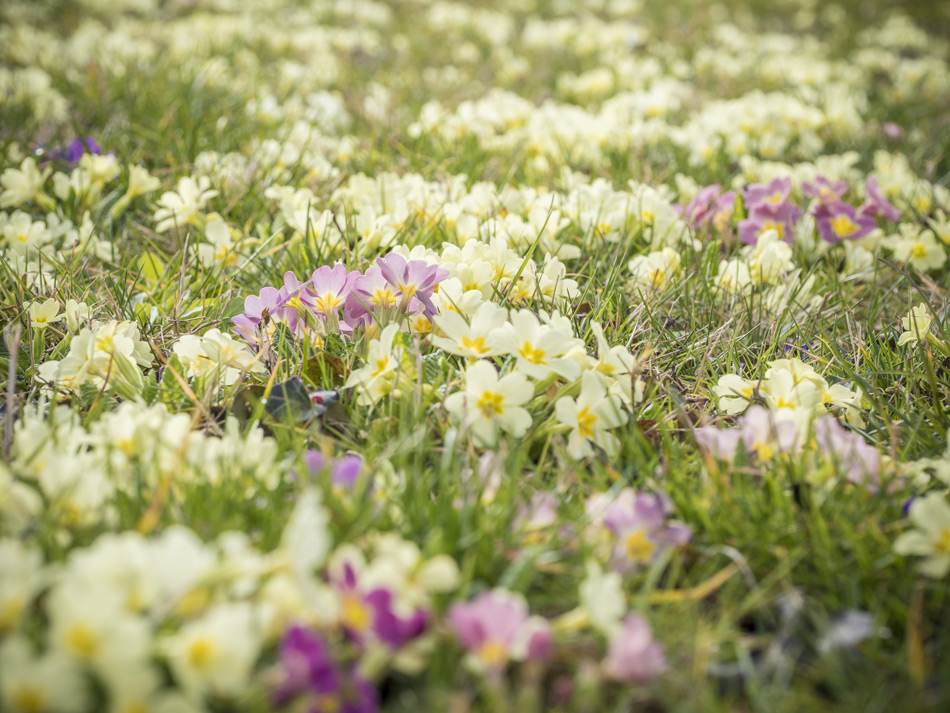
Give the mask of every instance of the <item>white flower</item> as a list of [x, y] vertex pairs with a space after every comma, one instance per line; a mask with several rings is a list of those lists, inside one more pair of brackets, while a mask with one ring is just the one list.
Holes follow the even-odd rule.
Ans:
[[128, 662], [144, 662], [147, 657], [151, 639], [150, 627], [143, 618], [129, 613], [119, 592], [103, 584], [86, 587], [70, 586], [70, 580], [65, 580], [54, 589], [46, 603], [50, 624], [48, 632], [49, 647], [99, 671], [108, 671]]
[[357, 402], [361, 405], [366, 406], [375, 404], [384, 396], [392, 392], [396, 385], [402, 365], [403, 348], [393, 344], [399, 329], [397, 324], [391, 324], [384, 329], [378, 339], [371, 340], [367, 349], [366, 366], [350, 373], [344, 388], [357, 387]]
[[35, 656], [29, 642], [21, 636], [11, 636], [0, 642], [0, 701], [2, 710], [12, 713], [79, 713], [87, 709], [88, 693], [85, 679], [79, 667], [68, 657], [56, 651], [48, 651], [40, 656]]
[[626, 601], [622, 586], [621, 575], [617, 572], [605, 572], [596, 561], [589, 561], [586, 566], [587, 574], [580, 586], [580, 602], [591, 624], [602, 633], [609, 638], [619, 631], [622, 617], [626, 611]]
[[208, 693], [231, 697], [237, 696], [248, 687], [251, 672], [260, 650], [261, 623], [255, 620], [255, 612], [248, 603], [221, 603], [199, 619], [185, 624], [161, 643], [160, 647], [169, 664], [175, 679], [185, 693], [196, 700]]
[[490, 447], [496, 444], [500, 430], [517, 437], [523, 436], [532, 424], [531, 416], [521, 405], [530, 400], [534, 393], [534, 388], [525, 376], [518, 372], [510, 373], [500, 379], [494, 367], [486, 361], [479, 361], [466, 369], [464, 391], [453, 393], [445, 401], [445, 408], [457, 421], [469, 423], [474, 438], [480, 446]]
[[64, 318], [60, 313], [60, 304], [54, 299], [48, 299], [41, 303], [38, 301], [31, 303], [28, 309], [32, 327], [36, 328], [44, 328], [48, 325]]
[[929, 333], [930, 327], [932, 323], [932, 318], [926, 304], [921, 303], [911, 309], [906, 316], [902, 318], [902, 324], [905, 331], [900, 335], [898, 342], [898, 346], [902, 346], [909, 343], [916, 344], [925, 339]]
[[610, 456], [616, 455], [620, 444], [618, 439], [606, 430], [615, 428], [627, 422], [628, 417], [622, 408], [622, 402], [618, 397], [607, 394], [600, 377], [594, 372], [585, 372], [581, 381], [581, 392], [576, 399], [569, 397], [562, 397], [555, 403], [555, 414], [559, 422], [570, 429], [568, 444], [568, 453], [574, 458], [585, 458], [593, 453], [592, 444], [599, 446]]
[[204, 175], [197, 180], [188, 176], [180, 178], [174, 191], [165, 192], [158, 201], [159, 209], [155, 212], [156, 232], [164, 232], [172, 228], [195, 224], [199, 222], [200, 214], [208, 200], [218, 195], [218, 191], [210, 189], [210, 179]]
[[6, 169], [0, 176], [0, 184], [5, 189], [0, 196], [0, 208], [16, 207], [45, 196], [43, 192], [43, 185], [53, 169], [47, 167], [42, 173], [38, 169], [34, 158], [28, 157], [23, 160], [19, 169], [11, 168]]
[[0, 544], [0, 634], [5, 634], [15, 628], [34, 597], [45, 584], [46, 577], [43, 571], [42, 556], [38, 549], [26, 545], [15, 539], [1, 539]]
[[152, 192], [158, 189], [161, 185], [159, 179], [149, 174], [148, 170], [143, 167], [135, 165], [129, 165], [129, 177], [128, 188], [126, 194], [130, 199], [139, 196]]
[[932, 492], [914, 500], [910, 507], [909, 517], [916, 529], [901, 534], [894, 543], [894, 551], [901, 556], [913, 555], [927, 557], [920, 565], [920, 571], [927, 576], [935, 578], [944, 578], [950, 571], [950, 505], [944, 492]]
[[332, 542], [328, 529], [329, 515], [320, 502], [319, 491], [309, 488], [298, 496], [297, 503], [284, 529], [280, 546], [289, 554], [293, 571], [303, 580], [309, 580], [313, 575], [314, 569], [324, 562], [330, 550]]
[[502, 328], [507, 322], [507, 310], [491, 302], [483, 302], [468, 322], [457, 311], [449, 310], [434, 318], [435, 324], [445, 336], [435, 336], [432, 340], [434, 345], [452, 354], [474, 358], [488, 357], [506, 353], [502, 343]]
[[517, 356], [517, 370], [535, 379], [542, 380], [553, 373], [571, 381], [578, 376], [580, 368], [576, 362], [564, 356], [578, 341], [571, 331], [569, 326], [565, 329], [558, 325], [542, 324], [536, 315], [529, 310], [525, 309], [511, 313], [510, 320], [497, 337], [497, 344], [507, 352]]

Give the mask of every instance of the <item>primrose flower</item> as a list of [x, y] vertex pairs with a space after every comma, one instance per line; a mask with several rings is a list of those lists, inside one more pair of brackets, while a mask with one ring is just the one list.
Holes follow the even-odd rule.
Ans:
[[754, 245], [761, 236], [770, 230], [776, 231], [781, 239], [788, 243], [792, 243], [794, 226], [801, 214], [801, 210], [797, 205], [786, 202], [777, 203], [770, 201], [766, 201], [753, 205], [748, 218], [739, 222], [739, 237], [742, 242]]
[[218, 195], [218, 191], [210, 189], [211, 181], [207, 176], [202, 176], [197, 180], [189, 176], [179, 178], [175, 191], [166, 191], [158, 201], [159, 208], [155, 213], [156, 231], [161, 233], [173, 228], [188, 225], [194, 225], [198, 223], [203, 209], [208, 200]]
[[570, 429], [567, 452], [576, 460], [593, 455], [592, 444], [601, 447], [609, 457], [615, 456], [619, 450], [620, 442], [608, 429], [616, 428], [627, 422], [628, 417], [622, 406], [622, 402], [619, 397], [607, 394], [600, 377], [594, 372], [584, 372], [581, 382], [581, 391], [576, 399], [566, 396], [559, 399], [555, 404], [555, 413], [559, 422]]
[[403, 363], [403, 348], [393, 343], [400, 328], [395, 323], [384, 328], [379, 338], [370, 341], [367, 350], [366, 364], [363, 368], [352, 371], [343, 388], [357, 387], [357, 402], [365, 406], [375, 404], [384, 396], [392, 392], [398, 382]]
[[348, 676], [336, 666], [328, 645], [321, 636], [299, 625], [293, 625], [285, 632], [278, 650], [278, 662], [272, 674], [271, 700], [275, 708], [286, 705], [302, 695], [312, 711], [339, 711], [343, 713], [372, 713], [378, 710], [377, 694], [374, 687], [354, 670]]
[[53, 203], [43, 190], [43, 185], [53, 170], [49, 167], [40, 172], [33, 157], [23, 159], [19, 169], [11, 168], [5, 169], [0, 177], [0, 183], [4, 190], [0, 197], [0, 208], [17, 207], [32, 201], [48, 204]]
[[581, 606], [592, 626], [605, 635], [611, 636], [619, 630], [622, 617], [627, 607], [620, 573], [611, 571], [605, 572], [595, 560], [591, 560], [586, 563], [586, 576], [579, 588]]
[[791, 177], [773, 179], [767, 184], [757, 183], [748, 185], [742, 192], [745, 203], [751, 207], [763, 204], [781, 205], [787, 201], [791, 191]]
[[452, 394], [445, 399], [445, 409], [459, 422], [467, 422], [477, 443], [484, 447], [492, 447], [497, 443], [500, 430], [520, 439], [532, 425], [532, 419], [528, 411], [521, 407], [534, 396], [534, 387], [522, 373], [516, 371], [499, 378], [494, 366], [486, 361], [478, 361], [466, 369], [464, 390]]
[[478, 308], [467, 323], [465, 318], [454, 310], [447, 310], [434, 318], [435, 325], [444, 336], [433, 336], [433, 344], [449, 353], [472, 358], [481, 358], [504, 354], [505, 350], [499, 339], [503, 326], [507, 323], [508, 311], [491, 302], [484, 302]]
[[681, 261], [681, 256], [675, 249], [667, 247], [659, 251], [652, 252], [647, 255], [636, 256], [628, 262], [628, 267], [639, 287], [645, 291], [654, 290], [661, 290], [669, 283], [670, 279], [679, 273]]
[[757, 394], [760, 382], [751, 381], [732, 374], [721, 376], [713, 390], [718, 399], [717, 406], [724, 414], [736, 414], [745, 411]]
[[914, 500], [910, 507], [909, 516], [915, 529], [900, 535], [894, 543], [894, 551], [901, 556], [913, 555], [927, 557], [920, 565], [920, 571], [927, 576], [937, 579], [945, 577], [950, 571], [950, 506], [944, 493], [940, 492], [931, 492]]
[[395, 311], [400, 300], [399, 291], [384, 277], [380, 268], [374, 265], [367, 268], [363, 274], [357, 276], [354, 280], [344, 307], [344, 321], [349, 329], [354, 329], [362, 322], [370, 322], [373, 318], [384, 324], [388, 321], [388, 316]]
[[739, 429], [719, 429], [711, 427], [701, 427], [696, 429], [695, 433], [698, 444], [717, 458], [729, 461], [733, 459], [739, 443], [742, 443], [747, 454], [755, 456], [761, 461], [770, 459], [776, 453], [792, 453], [800, 447], [799, 431], [795, 421], [784, 418], [758, 405], [752, 405], [738, 421]]
[[35, 655], [28, 640], [19, 634], [4, 638], [0, 644], [0, 702], [3, 710], [15, 713], [30, 713], [52, 711], [59, 713], [78, 713], [88, 709], [89, 693], [83, 670], [72, 660], [58, 651], [48, 651], [40, 656]]
[[815, 421], [815, 441], [819, 448], [834, 458], [840, 470], [845, 472], [848, 482], [867, 485], [869, 490], [875, 491], [879, 482], [880, 454], [875, 447], [867, 443], [860, 434], [846, 430], [832, 415], [824, 414]]
[[933, 321], [929, 310], [925, 303], [921, 303], [911, 309], [905, 317], [901, 318], [902, 324], [905, 331], [901, 334], [898, 340], [898, 346], [902, 346], [909, 343], [916, 344], [926, 339], [929, 333], [932, 322]]
[[823, 240], [831, 244], [837, 244], [847, 239], [853, 240], [866, 236], [877, 227], [873, 217], [859, 214], [852, 206], [840, 201], [835, 201], [830, 203], [822, 203], [817, 206], [814, 212], [818, 231]]
[[251, 670], [260, 650], [260, 634], [254, 611], [248, 603], [218, 604], [200, 618], [186, 623], [162, 642], [160, 648], [169, 664], [175, 680], [190, 697], [197, 699], [208, 693], [231, 696], [236, 695], [247, 687]]
[[640, 614], [630, 613], [624, 621], [622, 627], [611, 638], [607, 657], [604, 663], [607, 674], [615, 680], [645, 683], [666, 672], [668, 667], [663, 650], [653, 638], [652, 628], [647, 620]]
[[41, 303], [38, 301], [31, 304], [28, 309], [28, 313], [30, 318], [32, 328], [44, 328], [50, 324], [63, 319], [64, 315], [60, 314], [60, 305], [55, 299], [48, 299]]
[[876, 178], [872, 176], [868, 176], [866, 180], [866, 203], [859, 208], [860, 213], [873, 217], [879, 216], [891, 222], [897, 222], [901, 216], [901, 211], [891, 204], [886, 198], [879, 186]]
[[507, 353], [515, 355], [518, 370], [535, 379], [543, 380], [553, 373], [567, 380], [574, 380], [579, 374], [580, 368], [576, 362], [565, 355], [579, 342], [568, 327], [566, 332], [562, 327], [542, 323], [536, 315], [528, 309], [510, 312], [510, 320], [500, 331], [497, 338], [499, 346]]
[[717, 184], [712, 184], [701, 189], [691, 201], [685, 205], [675, 203], [673, 207], [679, 213], [691, 228], [698, 229], [711, 215], [710, 208], [721, 192], [721, 186]]
[[638, 493], [625, 487], [603, 511], [603, 523], [613, 536], [615, 542], [610, 561], [611, 568], [622, 573], [628, 572], [652, 562], [669, 548], [686, 544], [690, 541], [691, 531], [687, 526], [675, 521], [666, 521], [672, 507], [665, 495]]
[[541, 617], [529, 615], [527, 604], [523, 596], [503, 589], [495, 589], [482, 593], [469, 603], [456, 603], [450, 608], [448, 619], [460, 642], [471, 655], [469, 660], [477, 668], [493, 676], [501, 675], [509, 660], [543, 660], [549, 656], [552, 646], [552, 634], [548, 622]]
[[233, 317], [232, 322], [240, 336], [252, 344], [261, 344], [264, 337], [269, 336], [273, 330], [273, 322], [281, 316], [282, 310], [286, 304], [288, 299], [286, 292], [269, 286], [263, 288], [258, 295], [250, 295], [245, 298], [244, 305], [245, 310], [243, 314]]
[[353, 288], [355, 281], [362, 275], [357, 271], [348, 272], [345, 266], [340, 263], [332, 267], [324, 266], [314, 271], [307, 289], [301, 293], [300, 298], [303, 303], [326, 322], [326, 327], [329, 332], [336, 332], [339, 328], [339, 312]]
[[377, 259], [377, 263], [385, 280], [399, 292], [401, 299], [400, 309], [408, 311], [413, 298], [419, 300], [425, 307], [425, 316], [430, 317], [438, 313], [431, 299], [435, 285], [449, 276], [449, 271], [431, 264], [424, 260], [407, 260], [397, 253], [392, 252], [384, 258]]
[[917, 226], [905, 222], [899, 229], [901, 234], [888, 237], [888, 246], [892, 251], [895, 259], [902, 263], [906, 263], [917, 269], [925, 272], [942, 267], [947, 259], [946, 249], [935, 239], [933, 231], [929, 230], [922, 230]]
[[813, 182], [802, 182], [802, 191], [808, 197], [816, 200], [822, 204], [830, 204], [839, 202], [841, 198], [848, 190], [848, 184], [845, 180], [832, 181], [819, 174]]

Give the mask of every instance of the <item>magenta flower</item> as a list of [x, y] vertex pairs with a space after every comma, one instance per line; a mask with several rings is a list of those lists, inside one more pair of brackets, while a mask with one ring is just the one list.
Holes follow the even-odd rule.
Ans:
[[785, 178], [775, 178], [767, 184], [758, 183], [747, 186], [742, 192], [745, 203], [750, 209], [761, 204], [780, 205], [786, 203], [791, 191], [791, 177]]
[[877, 226], [872, 217], [858, 214], [854, 207], [840, 201], [836, 201], [829, 204], [818, 204], [813, 213], [816, 219], [819, 235], [828, 243], [837, 244], [847, 239], [853, 240], [866, 236]]
[[881, 190], [876, 179], [872, 176], [868, 176], [866, 180], [866, 194], [865, 203], [859, 208], [859, 214], [874, 217], [880, 216], [886, 220], [893, 222], [897, 222], [901, 216], [901, 211], [891, 204], [886, 198]]
[[672, 509], [668, 498], [660, 494], [635, 493], [632, 489], [625, 487], [603, 512], [603, 523], [615, 537], [615, 544], [610, 561], [611, 568], [621, 573], [631, 571], [653, 561], [669, 548], [686, 544], [690, 541], [691, 531], [687, 526], [676, 521], [666, 520]]
[[236, 330], [244, 339], [253, 344], [262, 344], [262, 330], [266, 332], [267, 328], [271, 322], [280, 319], [281, 312], [287, 300], [286, 292], [272, 287], [264, 287], [258, 295], [250, 295], [246, 297], [244, 302], [245, 312], [232, 318], [232, 322], [235, 326]]
[[391, 253], [384, 258], [378, 258], [377, 262], [383, 277], [400, 294], [400, 308], [405, 314], [410, 311], [413, 298], [418, 299], [424, 306], [424, 314], [430, 318], [436, 314], [437, 310], [431, 300], [435, 285], [448, 277], [449, 271], [422, 260], [408, 261], [397, 253]]
[[667, 671], [668, 665], [662, 648], [653, 638], [652, 628], [647, 620], [640, 614], [630, 613], [625, 620], [622, 628], [611, 639], [605, 664], [606, 673], [615, 680], [629, 682], [646, 683]]
[[832, 203], [838, 201], [848, 191], [848, 184], [845, 180], [831, 181], [820, 175], [812, 182], [803, 182], [802, 189], [805, 195], [809, 197], [817, 200], [821, 203]]
[[372, 640], [380, 641], [392, 649], [398, 649], [423, 633], [428, 621], [428, 614], [419, 607], [406, 616], [398, 616], [394, 610], [394, 594], [384, 587], [377, 587], [365, 592], [358, 581], [357, 570], [348, 562], [344, 562], [340, 573], [330, 578], [330, 583], [338, 592], [341, 604], [340, 611], [341, 624], [348, 636], [358, 644], [363, 645]]
[[357, 483], [364, 471], [365, 462], [361, 456], [349, 454], [338, 460], [331, 460], [328, 464], [322, 453], [316, 450], [309, 449], [303, 453], [303, 460], [311, 476], [316, 476], [326, 469], [329, 469], [331, 484], [335, 487], [350, 489]]
[[294, 624], [285, 634], [278, 649], [278, 662], [273, 674], [274, 681], [270, 694], [273, 707], [283, 706], [299, 698], [307, 703], [299, 710], [326, 711], [338, 711], [342, 713], [375, 713], [379, 706], [377, 693], [374, 687], [354, 670], [346, 672], [336, 665], [326, 643], [322, 637], [306, 628]]
[[497, 675], [503, 670], [509, 660], [544, 660], [550, 655], [553, 642], [551, 629], [547, 621], [539, 616], [529, 616], [527, 604], [523, 596], [503, 589], [495, 589], [481, 594], [470, 602], [453, 604], [448, 615], [449, 622], [463, 647], [474, 655], [487, 672]]
[[801, 214], [801, 210], [797, 205], [786, 202], [774, 203], [769, 201], [758, 203], [752, 207], [749, 217], [739, 222], [739, 237], [742, 242], [753, 245], [757, 243], [760, 236], [769, 230], [775, 230], [778, 234], [780, 239], [788, 243], [792, 243], [794, 226]]

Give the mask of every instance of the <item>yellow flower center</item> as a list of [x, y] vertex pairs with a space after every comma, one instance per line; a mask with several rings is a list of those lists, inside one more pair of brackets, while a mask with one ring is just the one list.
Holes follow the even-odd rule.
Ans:
[[545, 350], [539, 349], [535, 349], [527, 340], [518, 352], [521, 357], [533, 364], [540, 364], [544, 363], [546, 353]]
[[911, 252], [911, 256], [917, 258], [921, 258], [926, 256], [926, 247], [922, 243], [918, 242], [913, 245]]
[[490, 418], [494, 415], [499, 415], [503, 413], [503, 394], [486, 391], [485, 390], [476, 403], [476, 407], [483, 413], [485, 417]]
[[201, 670], [207, 669], [210, 665], [214, 658], [215, 652], [215, 643], [208, 637], [200, 637], [193, 641], [188, 648], [187, 657], [189, 663], [194, 669]]
[[775, 230], [781, 240], [785, 235], [785, 227], [783, 223], [770, 221], [766, 221], [763, 226], [759, 234], [759, 236], [770, 230]]
[[846, 215], [840, 215], [830, 220], [830, 223], [833, 231], [837, 237], [848, 237], [857, 231], [859, 226]]
[[22, 685], [13, 691], [12, 698], [17, 708], [26, 713], [38, 713], [47, 710], [47, 701], [45, 693], [43, 691], [28, 685]]
[[319, 713], [336, 713], [341, 710], [341, 702], [338, 696], [331, 694], [317, 694], [312, 700], [312, 706], [311, 710], [317, 711]]
[[381, 287], [374, 290], [371, 300], [371, 304], [375, 307], [393, 307], [396, 303], [396, 299], [395, 295], [391, 289], [387, 287]]
[[348, 594], [343, 597], [341, 616], [342, 622], [349, 628], [358, 631], [363, 631], [370, 625], [370, 615], [368, 610], [358, 597], [352, 594]]
[[26, 602], [22, 597], [14, 596], [0, 603], [0, 633], [9, 630], [18, 622], [25, 608]]
[[481, 336], [476, 337], [474, 340], [465, 335], [462, 339], [462, 345], [464, 349], [472, 351], [478, 354], [483, 354], [489, 351], [489, 350], [485, 343], [485, 338]]
[[934, 548], [936, 553], [944, 555], [950, 555], [950, 527], [943, 527], [940, 531], [936, 540]]
[[645, 563], [649, 561], [656, 547], [642, 529], [638, 529], [627, 534], [624, 539], [624, 549], [629, 559], [635, 562]]
[[501, 643], [494, 641], [488, 641], [481, 646], [478, 651], [478, 655], [482, 662], [489, 666], [496, 666], [504, 663], [508, 657], [508, 653], [506, 647]]
[[336, 295], [332, 293], [326, 293], [317, 298], [314, 305], [316, 310], [324, 314], [329, 314], [337, 309], [342, 304], [342, 300]]
[[389, 365], [389, 361], [388, 357], [384, 358], [376, 359], [376, 368], [370, 375], [371, 377], [375, 377], [379, 375], [385, 371]]
[[91, 628], [83, 624], [75, 624], [69, 630], [67, 634], [67, 642], [69, 647], [77, 657], [86, 660], [93, 658], [97, 652], [99, 647], [99, 643], [95, 633]]
[[577, 415], [578, 430], [579, 434], [582, 438], [591, 438], [594, 433], [594, 426], [597, 422], [598, 418], [596, 414], [590, 412], [589, 408], [585, 406], [578, 410]]
[[[776, 192], [770, 196], [766, 201], [773, 204], [778, 204], [782, 202], [783, 196], [781, 192]], [[828, 189], [822, 189], [823, 191]]]

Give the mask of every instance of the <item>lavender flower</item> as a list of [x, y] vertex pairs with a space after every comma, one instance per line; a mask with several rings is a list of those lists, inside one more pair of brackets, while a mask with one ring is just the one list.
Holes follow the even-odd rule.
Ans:
[[752, 207], [762, 204], [781, 205], [786, 203], [791, 191], [791, 178], [775, 178], [767, 184], [758, 183], [749, 185], [742, 191], [744, 200], [747, 206]]
[[548, 622], [540, 617], [529, 615], [527, 604], [522, 595], [501, 589], [497, 589], [481, 593], [472, 602], [454, 604], [449, 611], [449, 622], [464, 647], [474, 655], [475, 659], [485, 671], [498, 676], [509, 660], [542, 660], [550, 655], [552, 644], [552, 634]]
[[652, 629], [648, 621], [640, 614], [632, 613], [627, 616], [622, 627], [611, 639], [605, 664], [606, 672], [611, 678], [621, 681], [645, 683], [666, 672], [668, 666], [663, 650], [653, 638]]
[[65, 149], [56, 149], [50, 152], [50, 158], [57, 161], [73, 166], [78, 163], [81, 157], [86, 153], [94, 155], [102, 155], [102, 150], [99, 144], [91, 137], [88, 136], [81, 139], [79, 138], [74, 139]]
[[622, 573], [650, 563], [671, 547], [683, 545], [689, 542], [691, 535], [690, 529], [682, 523], [666, 520], [672, 509], [669, 499], [660, 494], [637, 493], [626, 487], [603, 511], [603, 523], [614, 537], [615, 543], [610, 561], [611, 568]]
[[836, 181], [830, 181], [825, 177], [820, 175], [812, 182], [803, 182], [802, 189], [805, 195], [822, 203], [832, 203], [840, 200], [843, 195], [848, 191], [848, 183], [842, 180]]
[[897, 222], [901, 216], [901, 211], [891, 204], [885, 197], [878, 184], [876, 179], [872, 176], [868, 176], [866, 180], [866, 196], [865, 203], [859, 209], [860, 214], [872, 217], [880, 217], [892, 222]]
[[836, 459], [839, 467], [845, 472], [848, 482], [865, 485], [872, 492], [876, 491], [880, 483], [880, 455], [877, 449], [866, 442], [861, 435], [847, 430], [832, 416], [825, 414], [815, 421], [815, 439], [819, 448]]
[[268, 334], [267, 330], [271, 323], [280, 316], [281, 312], [287, 300], [286, 292], [269, 286], [263, 288], [258, 295], [250, 295], [245, 298], [244, 306], [245, 310], [243, 314], [233, 317], [232, 322], [235, 326], [237, 331], [244, 339], [253, 344], [261, 344], [263, 334]]
[[741, 241], [748, 244], [756, 244], [760, 236], [769, 230], [775, 230], [781, 239], [788, 243], [792, 242], [794, 226], [801, 214], [800, 207], [791, 203], [766, 201], [753, 205], [749, 217], [739, 222], [739, 236]]
[[377, 263], [385, 280], [398, 292], [401, 298], [400, 308], [405, 314], [410, 311], [413, 298], [419, 300], [424, 306], [424, 314], [430, 318], [438, 312], [431, 300], [435, 285], [448, 277], [449, 271], [430, 264], [423, 260], [408, 261], [397, 253], [391, 253], [384, 258], [377, 259]]

